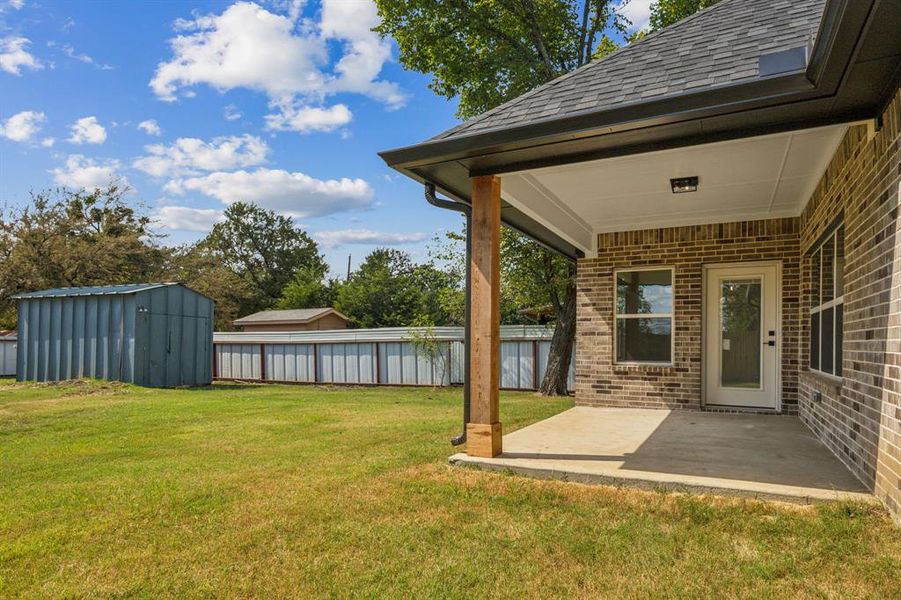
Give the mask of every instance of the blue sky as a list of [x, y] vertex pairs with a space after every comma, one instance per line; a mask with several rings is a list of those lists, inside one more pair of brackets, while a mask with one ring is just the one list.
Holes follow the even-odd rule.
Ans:
[[[396, 61], [396, 49], [369, 31], [378, 21], [371, 0], [222, 2], [216, 1], [163, 2], [0, 0], [0, 206], [19, 206], [31, 191], [58, 185], [80, 188], [105, 184], [112, 177], [126, 181], [135, 190], [128, 200], [145, 204], [169, 244], [194, 241], [204, 235], [230, 201], [247, 200], [289, 215], [319, 241], [335, 275], [343, 275], [349, 253], [355, 266], [374, 247], [389, 245], [404, 248], [419, 260], [426, 258], [426, 244], [436, 234], [459, 225], [459, 218], [424, 203], [421, 186], [388, 170], [376, 152], [421, 141], [455, 124], [455, 102], [439, 98], [427, 88], [428, 77], [404, 71]], [[623, 9], [638, 26], [646, 19], [648, 0], [633, 0]]]

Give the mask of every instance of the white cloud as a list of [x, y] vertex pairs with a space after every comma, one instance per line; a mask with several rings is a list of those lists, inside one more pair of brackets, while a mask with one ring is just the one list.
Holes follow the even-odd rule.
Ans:
[[145, 146], [148, 155], [135, 160], [133, 164], [135, 168], [157, 177], [174, 177], [196, 175], [203, 171], [218, 171], [258, 165], [265, 162], [269, 149], [266, 143], [260, 138], [250, 135], [218, 137], [209, 142], [194, 138], [180, 138], [168, 146], [161, 144]]
[[75, 144], [103, 144], [107, 137], [105, 128], [100, 124], [95, 116], [89, 116], [77, 120], [71, 127], [72, 134], [68, 141]]
[[223, 114], [224, 118], [228, 121], [233, 121], [241, 119], [242, 114], [234, 104], [230, 104], [225, 106], [223, 110]]
[[23, 111], [12, 116], [4, 121], [0, 122], [0, 136], [5, 137], [13, 141], [20, 142], [33, 142], [35, 135], [41, 130], [41, 124], [46, 121], [45, 113], [33, 111]]
[[[89, 54], [77, 52], [71, 44], [63, 44], [61, 49], [65, 55], [72, 59], [95, 67], [102, 70], [113, 70], [113, 66], [103, 63], [98, 63]], [[52, 42], [48, 42], [48, 46], [52, 47], [56, 44]]]
[[[173, 59], [159, 64], [150, 86], [159, 99], [174, 101], [180, 91], [185, 96], [191, 86], [205, 84], [222, 91], [238, 88], [248, 88], [265, 93], [278, 113], [267, 117], [268, 121], [283, 124], [282, 129], [291, 129], [289, 124], [295, 116], [307, 117], [306, 109], [327, 112], [334, 120], [341, 109], [308, 108], [322, 105], [327, 96], [348, 92], [362, 94], [379, 100], [391, 108], [401, 107], [406, 99], [396, 84], [378, 78], [384, 63], [391, 59], [391, 45], [370, 29], [379, 23], [376, 8], [371, 0], [348, 2], [341, 0], [323, 0], [320, 23], [298, 18], [300, 3], [287, 4], [288, 15], [275, 14], [252, 2], [236, 2], [219, 15], [213, 14], [176, 22], [176, 29], [185, 33], [170, 40]], [[329, 42], [340, 42], [343, 54], [333, 67], [329, 68]], [[343, 119], [350, 119], [345, 105]]]
[[90, 191], [99, 187], [104, 187], [113, 182], [123, 186], [128, 186], [128, 181], [116, 174], [122, 165], [116, 160], [111, 160], [99, 162], [81, 155], [68, 155], [64, 168], [56, 168], [51, 171], [57, 184], [74, 189], [85, 189]]
[[29, 39], [22, 37], [12, 36], [8, 36], [4, 38], [0, 38], [0, 69], [14, 75], [20, 75], [22, 67], [34, 70], [42, 69], [43, 65], [40, 61], [26, 50], [27, 46], [31, 43]]
[[62, 46], [63, 52], [70, 58], [88, 64], [93, 64], [94, 62], [93, 58], [88, 55], [84, 53], [77, 53], [72, 45], [66, 44]]
[[162, 132], [161, 129], [156, 121], [152, 119], [148, 119], [141, 122], [136, 127], [149, 135], [156, 136], [160, 136]]
[[380, 24], [375, 3], [371, 1], [351, 2], [344, 0], [323, 0], [320, 28], [321, 34], [325, 39], [344, 41], [344, 54], [333, 69], [338, 75], [332, 82], [332, 91], [361, 93], [380, 100], [393, 108], [398, 108], [404, 104], [406, 99], [396, 84], [377, 79], [383, 64], [391, 60], [391, 46], [389, 41], [381, 39], [372, 29]]
[[427, 234], [418, 232], [410, 233], [378, 232], [367, 229], [347, 229], [343, 230], [321, 231], [313, 234], [314, 238], [326, 247], [331, 248], [347, 244], [358, 244], [390, 246], [416, 243], [427, 239]]
[[657, 0], [621, 0], [616, 8], [616, 11], [630, 20], [631, 24], [630, 31], [639, 31], [648, 27], [651, 11], [651, 4]]
[[169, 229], [183, 231], [206, 232], [210, 231], [215, 223], [223, 218], [222, 211], [214, 209], [199, 209], [181, 206], [163, 206], [155, 213], [154, 217], [160, 227]]
[[220, 14], [203, 16], [193, 21], [179, 21], [175, 26], [182, 31], [195, 31], [188, 35], [179, 35], [170, 41], [174, 56], [171, 61], [160, 63], [150, 85], [156, 95], [165, 100], [174, 100], [179, 88], [203, 83], [221, 90], [243, 87], [266, 92], [270, 97], [277, 98], [318, 91], [324, 84], [324, 78], [318, 67], [327, 60], [327, 50], [316, 36], [294, 34], [294, 23], [287, 17], [271, 13], [256, 4], [248, 2], [237, 2]]
[[19, 10], [23, 8], [25, 3], [24, 0], [8, 0], [8, 5], [12, 8], [16, 10]]
[[307, 107], [301, 107], [297, 108], [287, 107], [280, 113], [266, 116], [266, 128], [270, 130], [289, 130], [301, 133], [320, 132], [329, 132], [347, 125], [352, 119], [352, 112], [343, 104], [337, 104], [329, 108]]
[[166, 193], [181, 194], [190, 191], [196, 191], [229, 204], [239, 201], [252, 202], [282, 214], [299, 218], [317, 217], [349, 210], [367, 207], [373, 198], [373, 190], [365, 180], [344, 178], [340, 179], [320, 180], [299, 172], [259, 168], [254, 171], [216, 172], [205, 176], [170, 181], [165, 187]]
[[49, 148], [53, 147], [55, 143], [56, 139], [52, 137], [48, 137], [43, 139], [40, 143], [42, 147]]

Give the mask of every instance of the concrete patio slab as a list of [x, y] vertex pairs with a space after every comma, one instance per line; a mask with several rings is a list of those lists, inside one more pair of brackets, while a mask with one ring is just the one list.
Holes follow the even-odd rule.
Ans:
[[503, 437], [503, 455], [492, 459], [477, 458], [458, 453], [450, 458], [450, 464], [513, 472], [534, 477], [562, 479], [587, 483], [617, 484], [643, 488], [733, 495], [807, 503], [844, 499], [876, 501], [865, 488], [796, 417], [770, 415], [710, 413], [660, 410], [576, 407]]

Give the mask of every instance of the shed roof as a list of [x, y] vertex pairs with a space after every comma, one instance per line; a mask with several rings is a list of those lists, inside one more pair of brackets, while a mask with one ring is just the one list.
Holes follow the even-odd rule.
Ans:
[[330, 314], [334, 314], [344, 320], [349, 320], [344, 315], [332, 308], [326, 307], [321, 308], [292, 309], [288, 310], [268, 310], [255, 313], [238, 319], [233, 322], [236, 325], [276, 323], [281, 324], [298, 324], [307, 323], [318, 319]]
[[69, 287], [47, 289], [26, 293], [18, 294], [12, 297], [16, 299], [66, 297], [81, 296], [122, 295], [131, 294], [152, 289], [178, 285], [183, 285], [176, 282], [167, 282], [163, 283], [146, 283], [124, 284], [101, 286]]
[[822, 16], [825, 0], [723, 0], [711, 7], [696, 13], [671, 26], [654, 33], [603, 58], [592, 62], [440, 134], [433, 139], [445, 139], [552, 119], [688, 93], [701, 92], [722, 86], [751, 82], [767, 75], [760, 67], [761, 57], [799, 48], [804, 50], [799, 67], [804, 69], [807, 47], [812, 45]]

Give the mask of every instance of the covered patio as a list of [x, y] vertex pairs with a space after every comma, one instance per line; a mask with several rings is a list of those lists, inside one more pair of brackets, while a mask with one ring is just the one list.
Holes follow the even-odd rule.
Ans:
[[866, 489], [796, 417], [783, 416], [586, 407], [577, 407], [504, 436], [502, 454], [493, 458], [480, 458], [461, 453], [450, 457], [451, 464], [576, 482], [621, 485], [657, 490], [703, 492], [806, 503], [842, 499], [872, 502], [874, 498]]
[[[852, 0], [725, 0], [421, 143], [381, 153], [389, 166], [424, 184], [429, 203], [468, 214], [469, 302], [465, 455], [454, 455], [453, 462], [541, 475], [687, 489], [721, 490], [760, 496], [826, 500], [844, 494], [875, 493], [897, 517], [901, 514], [901, 389], [898, 328], [901, 288], [898, 284], [899, 142], [901, 138], [901, 40], [892, 24], [901, 21], [901, 3]], [[576, 263], [575, 410], [504, 437], [499, 404], [500, 230], [506, 224]]]

